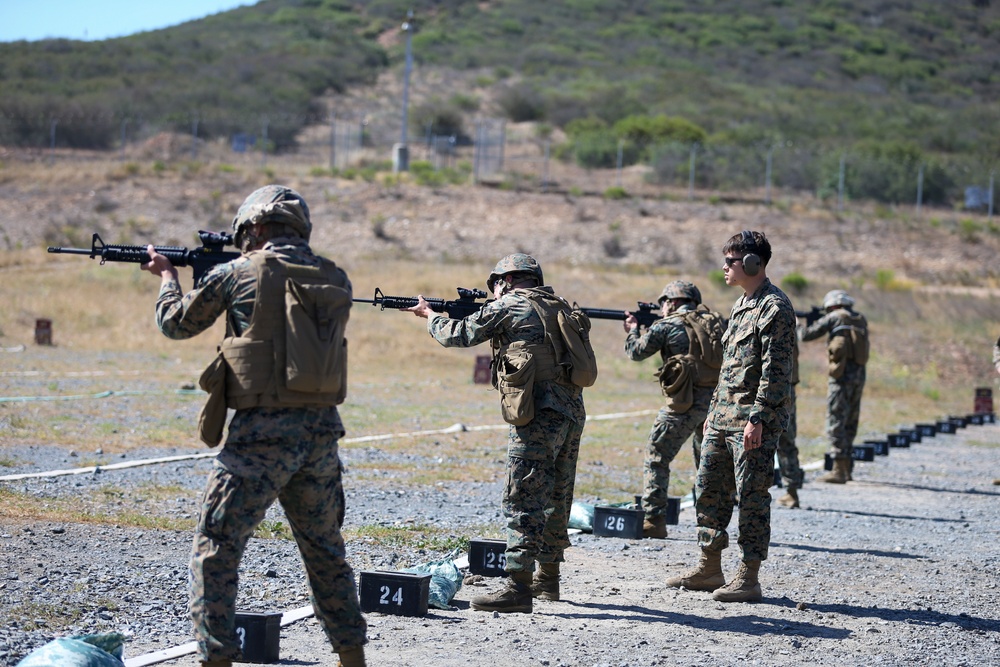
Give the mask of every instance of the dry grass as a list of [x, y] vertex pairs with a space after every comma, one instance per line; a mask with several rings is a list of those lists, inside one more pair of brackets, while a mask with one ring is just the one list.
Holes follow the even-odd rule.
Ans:
[[119, 506], [122, 496], [108, 493], [106, 489], [101, 492], [104, 496], [90, 499], [39, 498], [33, 495], [13, 491], [0, 485], [0, 516], [6, 521], [20, 522], [27, 521], [41, 521], [61, 523], [79, 523], [99, 525], [129, 526], [157, 530], [192, 530], [195, 524], [194, 518], [188, 519], [170, 518], [157, 513], [152, 508], [144, 509], [123, 508]]
[[[0, 396], [61, 398], [127, 391], [107, 397], [51, 401], [0, 402], [0, 445], [52, 445], [85, 453], [103, 449], [105, 456], [146, 445], [199, 447], [192, 426], [202, 398], [177, 392], [182, 385], [194, 382], [222, 334], [221, 324], [191, 341], [170, 341], [156, 331], [152, 312], [159, 281], [130, 265], [98, 265], [86, 258], [46, 262], [36, 251], [0, 254], [0, 349], [25, 345], [21, 352], [0, 352]], [[997, 304], [994, 298], [968, 294], [927, 294], [869, 289], [856, 290], [860, 307], [871, 320], [873, 349], [859, 435], [882, 433], [943, 415], [971, 412], [974, 387], [995, 384], [989, 351]], [[410, 315], [357, 304], [348, 329], [351, 348], [350, 393], [342, 412], [351, 437], [444, 428], [458, 422], [471, 425], [499, 423], [496, 394], [471, 381], [476, 357], [487, 349], [443, 349], [426, 335], [425, 322]], [[356, 464], [352, 472], [367, 483], [407, 487], [493, 479], [501, 472], [507, 434], [501, 430], [361, 443], [344, 447], [373, 447], [409, 457], [406, 464]], [[641, 490], [642, 458], [651, 416], [589, 422], [585, 434], [579, 464], [578, 497], [626, 501]], [[592, 333], [601, 364], [601, 379], [585, 393], [589, 414], [656, 409], [661, 401], [652, 375], [657, 362], [630, 363], [621, 352], [624, 334], [618, 322], [595, 321]], [[406, 260], [344, 261], [358, 296], [368, 298], [376, 285], [387, 293], [453, 297], [455, 286], [481, 287], [489, 267], [456, 262], [431, 266]], [[671, 272], [572, 266], [546, 266], [547, 279], [559, 292], [582, 305], [621, 308], [655, 297]], [[824, 344], [803, 345], [798, 409], [799, 443], [806, 461], [818, 457], [823, 449], [826, 385]], [[75, 516], [75, 507], [41, 507], [6, 492], [14, 512], [54, 518]], [[737, 292], [695, 276], [710, 306], [727, 313]], [[673, 494], [687, 493], [692, 482], [691, 458], [686, 447], [675, 463]], [[34, 320], [39, 316], [54, 320], [54, 347], [33, 345]], [[818, 302], [828, 285], [817, 285], [795, 300], [801, 307]], [[74, 461], [78, 465], [108, 462], [88, 454]], [[81, 520], [103, 521], [96, 513]]]

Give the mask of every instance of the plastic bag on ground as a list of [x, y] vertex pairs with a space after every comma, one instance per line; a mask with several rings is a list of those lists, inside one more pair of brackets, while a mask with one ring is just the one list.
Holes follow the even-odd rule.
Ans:
[[126, 637], [118, 633], [71, 636], [53, 640], [29, 653], [14, 667], [125, 667], [122, 660], [123, 648]]
[[429, 587], [428, 605], [434, 608], [452, 611], [456, 609], [450, 603], [462, 584], [462, 575], [454, 561], [460, 551], [456, 549], [453, 553], [439, 561], [433, 561], [404, 569], [402, 572], [418, 574], [431, 574], [431, 579]]
[[572, 502], [570, 516], [568, 522], [568, 528], [580, 530], [586, 532], [593, 532], [593, 523], [596, 505], [578, 502]]

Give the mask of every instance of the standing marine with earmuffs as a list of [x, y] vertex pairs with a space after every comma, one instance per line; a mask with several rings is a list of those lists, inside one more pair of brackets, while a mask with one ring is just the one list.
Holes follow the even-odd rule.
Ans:
[[866, 365], [869, 354], [868, 326], [865, 317], [853, 309], [855, 301], [846, 291], [837, 289], [826, 293], [823, 304], [826, 314], [809, 326], [799, 328], [798, 335], [803, 342], [814, 340], [824, 335], [828, 335], [828, 358], [829, 362], [827, 432], [834, 469], [817, 479], [822, 482], [843, 484], [850, 480], [853, 444], [858, 428], [862, 395], [866, 379]]
[[[780, 435], [788, 424], [793, 353], [796, 342], [794, 309], [788, 297], [766, 277], [766, 267], [771, 257], [771, 245], [762, 232], [744, 231], [731, 237], [723, 247], [725, 284], [740, 287], [745, 292], [734, 304], [723, 340], [723, 360], [705, 424], [696, 484], [697, 540], [702, 553], [698, 567], [666, 581], [669, 586], [711, 592], [715, 600], [725, 602], [751, 602], [763, 599], [758, 574], [761, 562], [767, 558], [770, 538], [770, 511], [774, 458]], [[721, 565], [722, 551], [729, 546], [728, 526], [738, 501], [741, 562], [735, 575], [727, 584]]]

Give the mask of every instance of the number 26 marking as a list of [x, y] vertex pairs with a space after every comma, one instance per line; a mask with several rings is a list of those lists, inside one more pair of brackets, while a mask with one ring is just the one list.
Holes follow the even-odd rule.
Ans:
[[607, 516], [605, 528], [610, 531], [621, 532], [625, 529], [625, 521], [624, 517]]

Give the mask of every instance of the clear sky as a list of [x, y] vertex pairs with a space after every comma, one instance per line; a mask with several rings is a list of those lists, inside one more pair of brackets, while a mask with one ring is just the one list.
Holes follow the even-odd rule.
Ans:
[[0, 0], [0, 42], [20, 40], [34, 40], [55, 37], [83, 40], [99, 40], [167, 27], [245, 5], [253, 5], [257, 0]]

